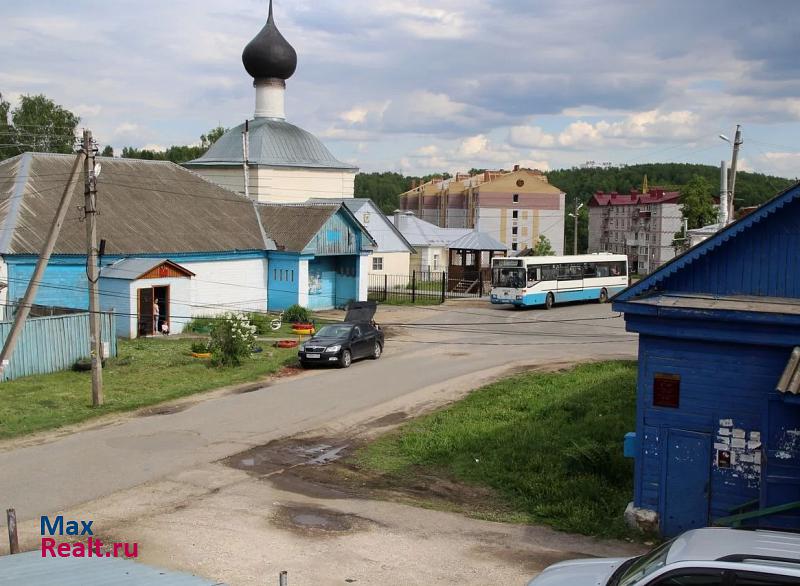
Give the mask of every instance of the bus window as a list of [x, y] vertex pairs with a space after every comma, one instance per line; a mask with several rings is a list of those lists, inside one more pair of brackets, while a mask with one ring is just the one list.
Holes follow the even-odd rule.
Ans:
[[595, 264], [591, 263], [585, 263], [584, 265], [583, 274], [584, 278], [593, 278], [597, 276], [597, 269]]
[[558, 277], [558, 272], [557, 265], [541, 265], [541, 274], [542, 280], [549, 281], [556, 280]]
[[610, 263], [610, 272], [611, 276], [626, 276], [625, 264], [624, 261], [615, 261]]
[[541, 280], [541, 268], [543, 267], [537, 266], [532, 266], [527, 268], [527, 273], [528, 287], [537, 282]]
[[598, 263], [594, 266], [596, 266], [596, 276], [601, 278], [604, 277], [608, 277], [610, 273], [609, 263]]

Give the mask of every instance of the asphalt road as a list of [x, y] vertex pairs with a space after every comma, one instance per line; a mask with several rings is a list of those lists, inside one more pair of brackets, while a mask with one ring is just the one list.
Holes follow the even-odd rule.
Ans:
[[636, 358], [636, 336], [624, 332], [624, 321], [611, 311], [610, 305], [589, 304], [558, 307], [550, 311], [538, 310], [517, 311], [475, 303], [456, 302], [429, 309], [396, 309], [378, 313], [378, 320], [387, 325], [389, 337], [384, 355], [379, 361], [360, 361], [347, 370], [318, 370], [304, 377], [285, 379], [257, 392], [225, 395], [199, 402], [185, 410], [169, 415], [124, 418], [116, 424], [79, 432], [36, 445], [7, 448], [0, 453], [0, 493], [5, 507], [15, 507], [20, 520], [32, 519], [40, 515], [78, 507], [81, 503], [225, 457], [256, 445], [343, 420], [358, 412], [374, 409], [413, 394], [423, 402], [426, 390], [459, 378], [466, 382], [480, 380], [480, 373], [525, 365], [571, 362], [615, 357]]

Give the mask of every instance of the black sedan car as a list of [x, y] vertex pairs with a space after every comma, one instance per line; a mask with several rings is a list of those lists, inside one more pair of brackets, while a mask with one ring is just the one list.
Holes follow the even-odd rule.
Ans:
[[323, 326], [314, 336], [299, 347], [298, 355], [301, 366], [306, 367], [316, 364], [334, 364], [342, 368], [346, 368], [350, 366], [353, 360], [364, 358], [378, 359], [382, 353], [384, 345], [384, 334], [374, 322], [338, 323]]

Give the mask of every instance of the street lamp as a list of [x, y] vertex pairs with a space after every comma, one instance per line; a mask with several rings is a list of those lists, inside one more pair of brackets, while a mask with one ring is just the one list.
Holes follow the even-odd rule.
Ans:
[[727, 218], [728, 223], [732, 222], [734, 218], [734, 200], [738, 153], [740, 147], [743, 143], [740, 125], [737, 125], [733, 143], [729, 138], [723, 134], [718, 134], [719, 138], [731, 144], [733, 148], [731, 163], [729, 187], [728, 192], [729, 196], [727, 204], [728, 209]]
[[568, 216], [573, 218], [574, 220], [573, 248], [573, 254], [576, 255], [577, 254], [578, 240], [578, 219], [579, 217], [578, 213], [581, 208], [584, 207], [584, 203], [578, 204], [576, 199], [576, 205], [574, 213], [568, 213]]

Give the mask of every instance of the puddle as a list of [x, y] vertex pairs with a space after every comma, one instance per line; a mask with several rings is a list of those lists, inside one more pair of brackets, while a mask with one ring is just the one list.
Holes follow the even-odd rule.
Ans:
[[223, 463], [231, 467], [260, 475], [269, 474], [277, 471], [299, 466], [323, 466], [341, 459], [345, 455], [349, 444], [324, 443], [315, 438], [307, 440], [280, 440], [256, 447], [223, 460]]
[[177, 413], [183, 411], [189, 407], [189, 404], [181, 404], [183, 405], [162, 406], [158, 406], [145, 409], [139, 412], [139, 417], [144, 417], [166, 415]]
[[375, 523], [366, 518], [320, 507], [297, 505], [289, 505], [280, 505], [273, 519], [275, 524], [285, 529], [320, 534], [333, 534], [364, 530]]

